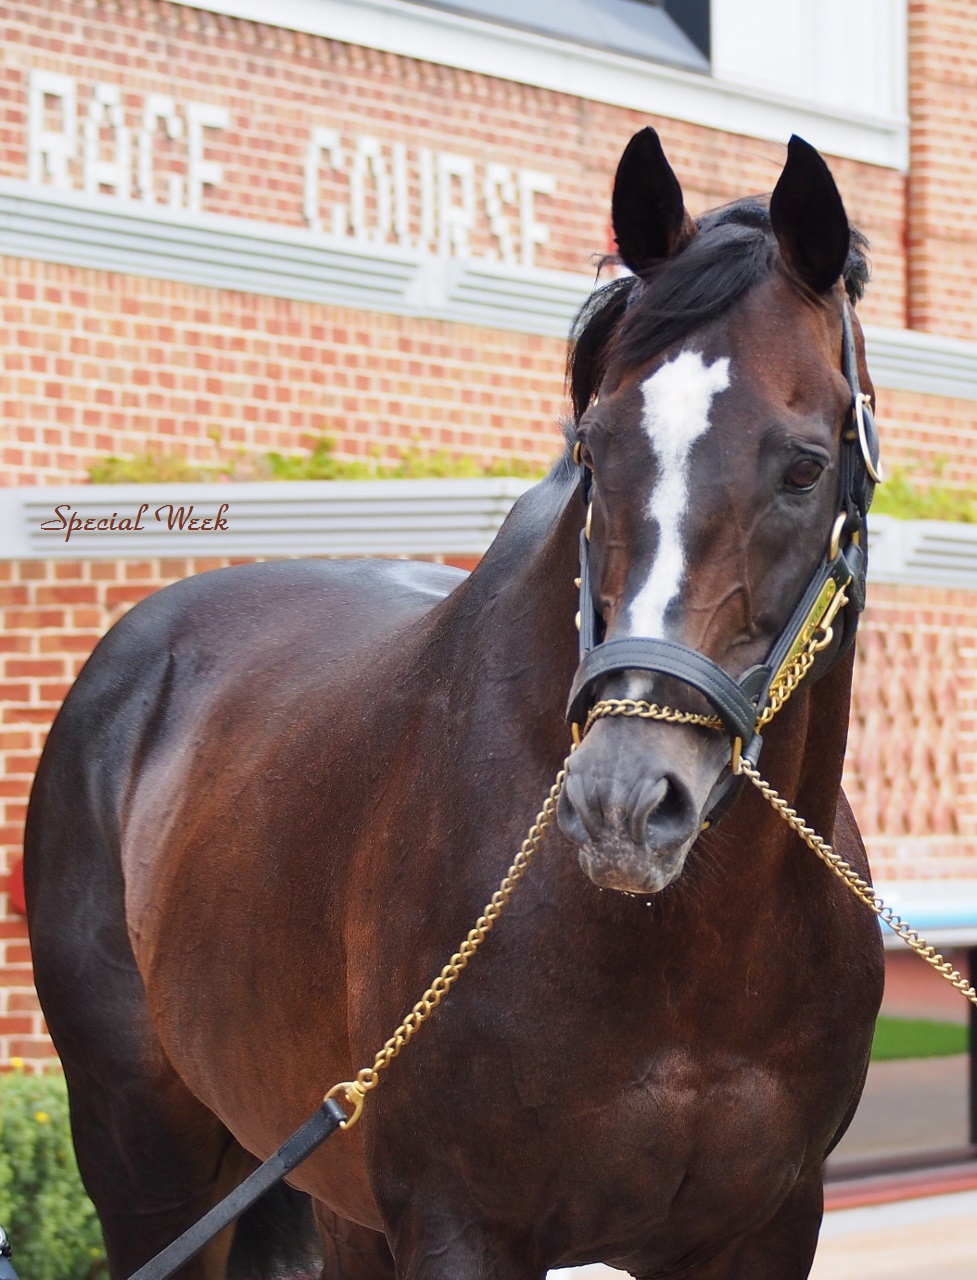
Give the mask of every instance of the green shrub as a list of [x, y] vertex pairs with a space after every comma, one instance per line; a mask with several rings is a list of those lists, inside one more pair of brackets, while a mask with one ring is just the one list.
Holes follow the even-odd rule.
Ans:
[[14, 1266], [25, 1280], [84, 1280], [105, 1274], [105, 1250], [94, 1207], [84, 1191], [77, 1168], [69, 1127], [66, 1084], [60, 1071], [31, 1076], [17, 1069], [0, 1075], [0, 1224], [6, 1229], [12, 1246]]
[[901, 519], [915, 519], [970, 523], [977, 521], [977, 490], [947, 486], [942, 480], [946, 465], [946, 459], [935, 459], [924, 466], [920, 464], [892, 468], [883, 485], [876, 489], [872, 509], [873, 514], [891, 515]]
[[146, 453], [127, 458], [111, 455], [93, 464], [89, 470], [89, 478], [92, 483], [107, 484], [190, 482], [209, 482], [217, 479], [217, 468], [194, 464], [184, 457], [177, 455], [158, 455]]
[[96, 484], [141, 483], [212, 482], [220, 479], [239, 481], [271, 479], [284, 481], [446, 478], [472, 478], [496, 476], [513, 476], [534, 479], [545, 475], [545, 468], [515, 459], [504, 459], [485, 464], [474, 458], [441, 451], [430, 453], [415, 446], [402, 450], [395, 459], [384, 462], [377, 453], [356, 461], [335, 458], [335, 441], [323, 435], [305, 454], [268, 453], [251, 460], [242, 453], [230, 461], [212, 465], [196, 464], [179, 455], [143, 454], [128, 458], [109, 456], [92, 465], [88, 478]]

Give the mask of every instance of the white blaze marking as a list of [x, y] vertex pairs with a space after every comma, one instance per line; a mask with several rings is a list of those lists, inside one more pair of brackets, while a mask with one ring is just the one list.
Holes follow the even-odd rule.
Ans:
[[681, 526], [688, 502], [689, 479], [688, 464], [693, 445], [710, 427], [709, 415], [713, 398], [729, 386], [729, 359], [724, 357], [707, 366], [699, 352], [685, 351], [659, 369], [642, 384], [644, 407], [642, 423], [656, 455], [659, 473], [646, 510], [659, 529], [658, 552], [647, 580], [632, 601], [629, 610], [630, 634], [663, 637], [666, 609], [678, 593], [686, 566]]

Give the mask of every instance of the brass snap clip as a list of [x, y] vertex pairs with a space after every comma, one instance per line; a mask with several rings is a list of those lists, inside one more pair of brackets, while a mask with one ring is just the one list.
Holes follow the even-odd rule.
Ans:
[[348, 1081], [335, 1084], [323, 1098], [324, 1103], [341, 1095], [344, 1101], [353, 1108], [352, 1112], [345, 1121], [340, 1122], [339, 1129], [346, 1130], [352, 1127], [358, 1120], [362, 1112], [366, 1095], [358, 1081]]

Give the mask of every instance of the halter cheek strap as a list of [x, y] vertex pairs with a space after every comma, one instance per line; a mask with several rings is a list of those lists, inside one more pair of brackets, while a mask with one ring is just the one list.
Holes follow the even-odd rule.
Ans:
[[876, 484], [882, 482], [878, 435], [868, 396], [861, 392], [851, 314], [846, 301], [843, 312], [842, 368], [852, 393], [851, 420], [842, 435], [838, 507], [828, 548], [786, 625], [771, 648], [766, 661], [736, 680], [708, 657], [675, 641], [641, 636], [598, 641], [602, 623], [594, 603], [590, 579], [590, 498], [593, 475], [578, 455], [580, 486], [589, 514], [580, 538], [580, 647], [580, 662], [570, 691], [566, 717], [571, 726], [582, 726], [594, 701], [599, 682], [611, 674], [633, 670], [671, 677], [696, 689], [710, 702], [730, 737], [754, 766], [762, 744], [759, 731], [789, 694], [799, 655], [815, 648], [823, 650], [810, 672], [815, 679], [828, 672], [854, 640], [859, 615], [864, 607], [867, 564], [867, 514]]

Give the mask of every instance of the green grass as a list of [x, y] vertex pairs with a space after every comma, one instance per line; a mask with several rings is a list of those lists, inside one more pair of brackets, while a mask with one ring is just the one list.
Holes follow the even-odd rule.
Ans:
[[884, 1017], [878, 1018], [872, 1053], [874, 1061], [948, 1056], [967, 1052], [969, 1039], [967, 1026], [919, 1019]]

